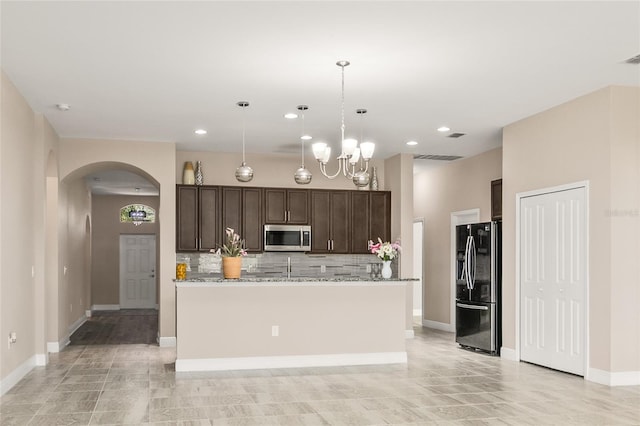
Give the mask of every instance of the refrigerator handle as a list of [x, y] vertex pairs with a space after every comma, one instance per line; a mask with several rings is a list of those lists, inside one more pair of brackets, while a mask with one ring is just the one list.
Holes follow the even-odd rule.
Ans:
[[471, 244], [473, 241], [473, 237], [469, 235], [467, 238], [467, 244], [464, 250], [464, 260], [465, 280], [467, 284], [467, 287], [470, 291], [473, 287], [471, 281]]
[[476, 252], [475, 241], [471, 236], [469, 252], [470, 256], [469, 279], [470, 285], [469, 289], [473, 289], [475, 284], [476, 266], [476, 256], [477, 256]]

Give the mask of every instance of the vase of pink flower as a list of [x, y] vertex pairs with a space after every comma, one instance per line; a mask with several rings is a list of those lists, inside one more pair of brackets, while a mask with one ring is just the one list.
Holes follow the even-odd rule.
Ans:
[[391, 261], [398, 256], [398, 254], [401, 250], [401, 245], [397, 242], [393, 243], [387, 242], [383, 242], [379, 237], [377, 243], [373, 243], [373, 241], [369, 241], [369, 248], [370, 252], [382, 260], [383, 268], [382, 266], [381, 274], [383, 278], [388, 279], [392, 277]]

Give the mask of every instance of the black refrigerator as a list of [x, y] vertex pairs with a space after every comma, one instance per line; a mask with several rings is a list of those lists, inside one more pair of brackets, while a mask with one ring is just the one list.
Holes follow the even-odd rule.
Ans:
[[497, 356], [500, 350], [501, 340], [501, 223], [493, 221], [481, 223], [456, 226], [456, 301], [455, 305], [456, 319], [456, 342], [465, 348], [484, 351]]

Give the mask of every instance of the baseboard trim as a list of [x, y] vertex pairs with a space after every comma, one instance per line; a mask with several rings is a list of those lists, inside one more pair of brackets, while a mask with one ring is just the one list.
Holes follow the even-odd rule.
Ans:
[[263, 369], [341, 366], [384, 364], [407, 364], [407, 352], [385, 352], [383, 353], [364, 353], [319, 355], [285, 356], [255, 357], [199, 359], [177, 359], [175, 365], [176, 372], [199, 371], [217, 371]]
[[77, 319], [74, 323], [69, 326], [69, 336], [71, 335], [83, 325], [87, 320], [87, 316], [83, 314], [83, 316]]
[[120, 305], [118, 304], [101, 304], [97, 305], [92, 305], [91, 308], [92, 311], [96, 311], [105, 310], [107, 311], [120, 310]]
[[455, 332], [455, 328], [452, 324], [444, 323], [439, 322], [430, 320], [423, 319], [421, 324], [425, 327], [438, 330], [450, 332]]
[[46, 354], [36, 354], [35, 357], [35, 365], [38, 366], [46, 366], [48, 363], [48, 357], [49, 359], [48, 353], [44, 353]]
[[176, 347], [177, 342], [176, 337], [158, 337], [158, 343], [160, 347]]
[[502, 346], [500, 350], [500, 357], [506, 360], [518, 362], [519, 360], [516, 351], [513, 349]]
[[409, 329], [411, 330], [405, 330], [405, 339], [413, 339], [415, 337], [415, 333], [413, 329]]
[[69, 345], [70, 342], [69, 335], [62, 337], [62, 339], [58, 342], [47, 342], [47, 352], [50, 353], [57, 353], [64, 349], [65, 347]]
[[640, 385], [640, 371], [614, 372], [610, 372], [593, 368], [588, 368], [588, 374], [584, 379], [597, 383], [609, 386], [635, 386]]
[[7, 392], [12, 388], [34, 368], [36, 364], [36, 354], [20, 365], [5, 377], [4, 379], [0, 380], [0, 395], [3, 395]]

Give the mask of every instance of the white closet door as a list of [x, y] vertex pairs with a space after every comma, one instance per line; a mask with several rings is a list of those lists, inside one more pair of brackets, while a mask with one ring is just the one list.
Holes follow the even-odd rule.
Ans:
[[586, 188], [577, 188], [522, 198], [520, 202], [520, 264], [521, 360], [584, 376], [585, 362], [585, 306], [587, 258]]

